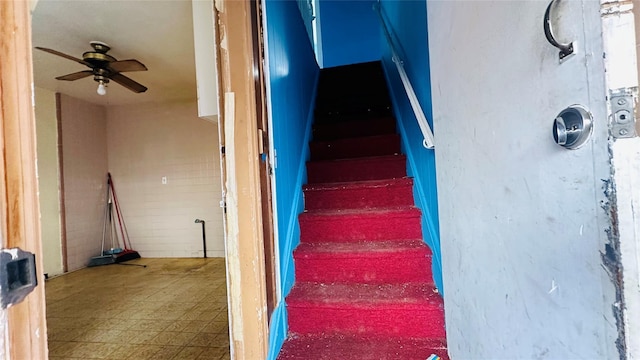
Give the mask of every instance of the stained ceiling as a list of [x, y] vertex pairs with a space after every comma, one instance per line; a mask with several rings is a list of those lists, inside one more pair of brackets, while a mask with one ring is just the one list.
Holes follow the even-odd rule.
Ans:
[[150, 1], [98, 0], [39, 0], [33, 13], [32, 22], [33, 46], [50, 48], [81, 59], [83, 52], [91, 50], [89, 42], [95, 40], [106, 43], [112, 48], [108, 53], [119, 60], [136, 59], [145, 64], [149, 71], [142, 72], [128, 72], [123, 74], [149, 88], [145, 93], [134, 93], [114, 82], [108, 84], [106, 96], [97, 95], [97, 83], [90, 77], [70, 82], [57, 80], [54, 77], [88, 69], [83, 65], [67, 59], [34, 49], [33, 54], [35, 86], [75, 97], [93, 103], [103, 105], [118, 105], [148, 102], [166, 102], [196, 99], [196, 83], [191, 0]]

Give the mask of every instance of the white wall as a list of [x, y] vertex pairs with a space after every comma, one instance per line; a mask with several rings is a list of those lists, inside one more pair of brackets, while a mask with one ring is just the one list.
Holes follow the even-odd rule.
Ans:
[[[221, 197], [218, 136], [216, 124], [198, 118], [198, 108], [196, 102], [189, 103], [155, 104], [109, 107], [107, 114], [109, 165], [133, 247], [144, 257], [203, 257], [201, 225], [193, 223], [196, 218], [204, 219], [206, 223], [207, 249], [208, 256], [224, 256], [224, 244], [222, 226], [222, 213], [219, 204]], [[162, 177], [167, 177], [167, 184], [162, 184]]]
[[[615, 344], [618, 334], [614, 316], [615, 288], [603, 265], [601, 254], [607, 243], [608, 214], [600, 206], [606, 203], [602, 179], [609, 179], [609, 160], [607, 150], [607, 125], [599, 1], [558, 2], [556, 29], [562, 40], [575, 39], [579, 44], [579, 54], [559, 65], [557, 50], [547, 43], [543, 34], [542, 19], [548, 2], [532, 1], [431, 1], [427, 3], [441, 241], [448, 344], [452, 359], [619, 359]], [[584, 104], [594, 113], [595, 125], [592, 140], [579, 150], [565, 150], [553, 142], [551, 129], [554, 118], [565, 107], [577, 103]]]
[[61, 99], [62, 144], [64, 199], [66, 222], [66, 238], [68, 270], [72, 271], [83, 267], [87, 265], [91, 257], [99, 255], [102, 236], [106, 189], [107, 159], [107, 144], [106, 111], [102, 106], [94, 105], [62, 94]]
[[35, 106], [37, 149], [37, 164], [42, 238], [44, 274], [57, 275], [63, 272], [61, 239], [59, 177], [58, 168], [58, 130], [55, 93], [45, 89], [35, 88]]

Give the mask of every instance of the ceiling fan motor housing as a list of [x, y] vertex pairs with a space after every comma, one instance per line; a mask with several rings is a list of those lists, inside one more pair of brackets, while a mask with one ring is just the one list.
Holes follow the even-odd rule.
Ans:
[[[111, 56], [106, 54], [111, 48], [106, 43], [98, 41], [91, 41], [90, 44], [94, 51], [83, 52], [83, 60], [90, 64], [96, 69], [103, 70], [108, 64], [108, 63], [117, 61], [117, 59]], [[106, 76], [109, 74], [96, 74]]]
[[86, 52], [84, 53], [83, 54], [83, 60], [88, 62], [97, 66], [107, 63], [117, 61], [115, 58], [109, 55], [103, 53], [97, 52]]

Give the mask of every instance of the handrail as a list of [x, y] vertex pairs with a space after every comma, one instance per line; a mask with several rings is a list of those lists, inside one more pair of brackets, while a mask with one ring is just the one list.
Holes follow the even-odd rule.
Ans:
[[392, 53], [392, 60], [395, 64], [410, 102], [412, 108], [415, 115], [424, 138], [423, 143], [424, 148], [434, 149], [434, 136], [413, 88], [404, 68], [404, 64], [402, 60], [399, 56], [396, 50], [382, 13], [382, 10], [379, 3], [374, 3], [373, 8], [378, 13], [383, 30]]

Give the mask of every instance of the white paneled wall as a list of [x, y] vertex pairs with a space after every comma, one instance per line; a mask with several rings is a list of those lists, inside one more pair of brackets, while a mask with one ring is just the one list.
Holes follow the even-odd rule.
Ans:
[[63, 144], [62, 149], [64, 180], [64, 199], [66, 218], [66, 234], [68, 270], [72, 271], [86, 266], [90, 258], [99, 254], [102, 235], [107, 166], [107, 147], [106, 114], [105, 109], [101, 106], [91, 104], [62, 94], [61, 98], [62, 140]]
[[197, 118], [198, 104], [194, 101], [186, 103], [110, 106], [107, 111], [107, 122], [109, 171], [111, 172], [133, 247], [144, 257], [203, 257], [201, 224], [194, 224], [196, 218], [206, 220], [207, 256], [224, 256], [224, 244], [222, 224], [222, 212], [219, 206], [221, 195], [218, 135], [217, 124]]

